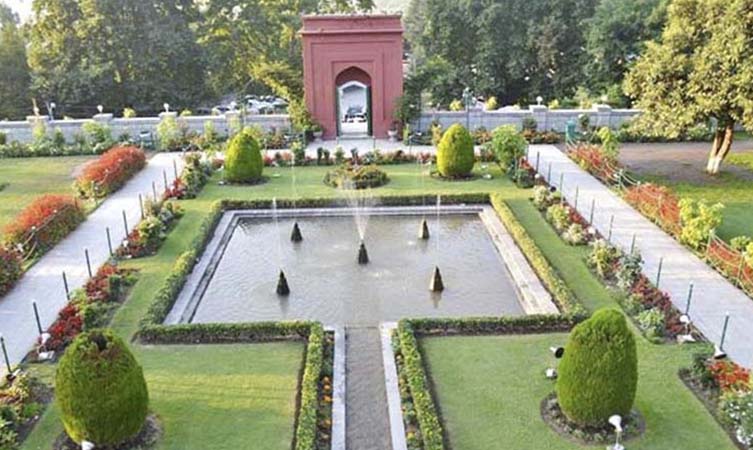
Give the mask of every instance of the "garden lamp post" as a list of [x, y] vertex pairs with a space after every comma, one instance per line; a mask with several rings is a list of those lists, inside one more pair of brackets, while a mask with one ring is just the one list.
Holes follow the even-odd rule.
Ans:
[[466, 128], [470, 130], [470, 110], [471, 102], [473, 98], [473, 95], [469, 87], [466, 87], [463, 92], [463, 99], [465, 107], [466, 115]]
[[541, 105], [543, 101], [543, 97], [539, 95], [539, 96], [536, 97], [537, 105]]
[[104, 110], [103, 105], [99, 104], [98, 106], [97, 104], [97, 109], [100, 115], [101, 114], [102, 114]]
[[166, 113], [170, 112], [169, 111], [170, 106], [166, 101], [164, 104], [163, 102], [163, 107]]

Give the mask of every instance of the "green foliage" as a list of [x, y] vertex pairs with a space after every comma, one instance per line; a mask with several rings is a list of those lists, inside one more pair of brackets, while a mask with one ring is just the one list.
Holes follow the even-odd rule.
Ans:
[[505, 125], [496, 128], [492, 134], [492, 139], [489, 146], [502, 166], [509, 169], [514, 165], [514, 163], [525, 155], [528, 144], [523, 135], [519, 133], [513, 125]]
[[667, 23], [660, 39], [648, 43], [645, 51], [626, 77], [625, 88], [627, 94], [637, 99], [637, 106], [644, 111], [637, 123], [651, 133], [675, 137], [697, 124], [716, 119], [722, 129], [734, 123], [742, 123], [748, 130], [753, 130], [753, 104], [749, 100], [753, 95], [753, 48], [750, 44], [753, 34], [749, 0], [686, 0], [670, 2]]
[[341, 189], [358, 189], [375, 188], [386, 184], [389, 180], [387, 174], [375, 165], [363, 165], [357, 166], [350, 164], [344, 164], [326, 173], [323, 182], [330, 186]]
[[719, 405], [719, 410], [722, 422], [732, 428], [740, 442], [747, 446], [753, 445], [753, 391], [741, 392], [730, 391], [722, 395]]
[[172, 115], [166, 115], [157, 126], [156, 131], [158, 147], [161, 151], [174, 151], [181, 150], [182, 146], [186, 143], [187, 130], [185, 126], [181, 123]]
[[534, 187], [532, 199], [533, 204], [538, 210], [542, 211], [548, 208], [549, 204], [550, 192], [548, 186], [541, 185]]
[[617, 283], [618, 287], [625, 291], [630, 290], [638, 279], [641, 273], [642, 267], [641, 268], [642, 258], [639, 252], [635, 251], [633, 253], [623, 253], [619, 260], [619, 268], [616, 273]]
[[569, 314], [578, 314], [585, 311], [571, 291], [554, 269], [525, 229], [499, 194], [493, 194], [490, 199], [492, 205], [508, 231], [522, 251], [544, 285], [552, 295], [554, 300], [562, 312]]
[[592, 243], [592, 249], [587, 261], [589, 266], [594, 269], [599, 276], [603, 279], [608, 279], [612, 277], [614, 270], [615, 263], [617, 263], [623, 254], [618, 247], [612, 245], [604, 239], [598, 239]]
[[123, 113], [122, 114], [123, 118], [133, 118], [137, 117], [137, 113], [135, 109], [128, 107], [127, 107], [123, 109]]
[[679, 203], [682, 228], [680, 235], [680, 241], [695, 249], [702, 249], [707, 243], [712, 231], [719, 227], [722, 221], [722, 211], [725, 206], [719, 203], [710, 206], [704, 201], [697, 201], [690, 199], [681, 199]]
[[100, 154], [111, 148], [115, 143], [112, 137], [112, 132], [108, 126], [94, 121], [90, 121], [82, 124], [82, 130], [86, 139], [87, 144], [91, 147], [94, 153]]
[[319, 406], [319, 383], [323, 367], [323, 356], [324, 332], [321, 324], [317, 323], [311, 326], [306, 352], [306, 359], [301, 383], [300, 404], [295, 437], [295, 450], [317, 450], [317, 417]]
[[562, 233], [562, 237], [568, 244], [575, 245], [582, 245], [586, 243], [586, 238], [585, 231], [580, 223], [573, 223]]
[[656, 307], [644, 310], [638, 313], [636, 318], [639, 326], [649, 339], [659, 338], [664, 335], [665, 325], [665, 315], [659, 308]]
[[498, 109], [499, 107], [497, 99], [495, 96], [490, 96], [486, 101], [484, 106], [486, 111], [494, 111]]
[[224, 175], [227, 181], [238, 183], [251, 183], [259, 181], [261, 178], [263, 167], [263, 160], [258, 142], [253, 136], [252, 132], [246, 129], [234, 136], [230, 142], [226, 153]]
[[464, 110], [465, 108], [462, 101], [457, 99], [456, 99], [449, 103], [449, 109], [450, 111], [459, 112]]
[[148, 410], [148, 393], [142, 370], [124, 342], [111, 331], [97, 330], [80, 334], [68, 348], [58, 364], [55, 382], [56, 400], [66, 432], [76, 443], [87, 440], [98, 445], [111, 445], [120, 443], [138, 433], [145, 421]]
[[597, 135], [601, 143], [601, 149], [603, 154], [611, 161], [617, 161], [619, 157], [619, 141], [615, 133], [611, 129], [610, 127], [602, 127], [597, 131]]
[[569, 207], [561, 203], [552, 204], [547, 210], [546, 215], [547, 220], [552, 224], [557, 231], [561, 233], [567, 229], [571, 225]]
[[571, 333], [566, 344], [564, 356], [558, 367], [559, 374], [556, 385], [556, 391], [559, 404], [562, 410], [569, 419], [583, 426], [603, 426], [610, 415], [618, 414], [625, 418], [630, 412], [635, 398], [638, 378], [636, 344], [633, 336], [622, 313], [612, 309], [602, 309], [597, 311], [587, 320], [576, 326]]
[[31, 104], [29, 95], [30, 73], [26, 55], [26, 39], [20, 26], [18, 16], [4, 3], [0, 3], [0, 81], [0, 120], [17, 119], [24, 119], [30, 109]]
[[474, 144], [473, 139], [467, 129], [459, 124], [454, 124], [445, 132], [437, 148], [437, 168], [440, 175], [444, 177], [452, 178], [469, 177], [475, 163], [474, 154]]
[[744, 251], [748, 246], [753, 243], [753, 238], [746, 236], [739, 236], [734, 238], [730, 240], [730, 245], [734, 250], [739, 251]]

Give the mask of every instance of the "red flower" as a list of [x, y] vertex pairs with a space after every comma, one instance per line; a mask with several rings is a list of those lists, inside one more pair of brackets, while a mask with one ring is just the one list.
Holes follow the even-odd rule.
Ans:
[[[90, 163], [85, 167], [81, 176], [77, 179], [76, 184], [81, 194], [86, 197], [97, 196], [103, 196], [118, 189], [137, 172], [145, 166], [146, 160], [144, 152], [136, 147], [129, 146], [127, 147], [116, 147], [104, 153], [96, 160]], [[92, 191], [92, 185], [96, 186], [96, 190]]]
[[731, 361], [724, 360], [714, 361], [709, 365], [709, 369], [719, 387], [723, 392], [734, 391], [745, 391], [749, 389], [750, 371], [742, 367]]

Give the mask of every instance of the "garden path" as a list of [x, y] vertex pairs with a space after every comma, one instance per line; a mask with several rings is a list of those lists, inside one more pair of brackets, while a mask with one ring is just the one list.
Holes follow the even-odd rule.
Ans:
[[[11, 365], [18, 364], [37, 341], [38, 333], [31, 301], [37, 301], [42, 328], [47, 329], [54, 321], [58, 312], [67, 303], [62, 274], [66, 273], [70, 291], [82, 286], [89, 279], [84, 250], [88, 249], [93, 272], [110, 258], [105, 229], [109, 227], [114, 248], [122, 242], [126, 235], [124, 227], [123, 211], [130, 229], [140, 221], [139, 193], [145, 198], [153, 196], [153, 183], [159, 196], [164, 189], [163, 171], [169, 184], [175, 179], [174, 162], [178, 172], [182, 167], [181, 153], [160, 153], [149, 159], [145, 168], [134, 176], [125, 186], [110, 196], [72, 233], [47, 253], [23, 275], [15, 287], [0, 300], [0, 333], [4, 336]], [[5, 372], [4, 364], [1, 371]]]
[[644, 259], [643, 272], [650, 280], [655, 281], [661, 264], [660, 288], [669, 294], [675, 306], [681, 311], [685, 311], [690, 283], [695, 284], [689, 314], [694, 325], [711, 341], [718, 344], [721, 339], [725, 315], [729, 312], [730, 320], [723, 348], [733, 360], [747, 367], [753, 367], [753, 300], [734, 286], [698, 257], [625, 202], [619, 195], [582, 169], [560, 150], [550, 145], [532, 145], [529, 149], [529, 159], [534, 165], [538, 155], [540, 173], [553, 185], [559, 187], [570, 204], [575, 205], [576, 190], [578, 194], [577, 209], [587, 220], [590, 216], [592, 201], [595, 205], [593, 224], [603, 236], [609, 235], [610, 222], [613, 217], [612, 242], [625, 249], [629, 249], [633, 238]]

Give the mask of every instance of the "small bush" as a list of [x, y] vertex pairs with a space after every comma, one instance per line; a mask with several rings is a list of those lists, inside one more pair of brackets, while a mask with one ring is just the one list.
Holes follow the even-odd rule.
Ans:
[[551, 205], [547, 210], [546, 215], [547, 219], [555, 228], [560, 233], [566, 230], [571, 224], [569, 208], [566, 205], [559, 203]]
[[525, 155], [528, 144], [523, 135], [518, 132], [514, 126], [510, 125], [504, 125], [496, 128], [493, 132], [492, 139], [490, 143], [490, 147], [496, 156], [499, 163], [508, 170], [512, 168], [516, 162]]
[[345, 164], [337, 168], [328, 172], [324, 178], [324, 183], [335, 188], [346, 189], [358, 189], [375, 188], [386, 184], [389, 180], [387, 174], [375, 165], [361, 166], [356, 166], [349, 164]]
[[562, 237], [568, 244], [573, 245], [582, 245], [586, 243], [586, 236], [585, 231], [582, 225], [578, 223], [572, 223], [562, 235]]
[[592, 243], [592, 249], [587, 261], [589, 266], [593, 268], [601, 278], [608, 279], [612, 277], [614, 273], [616, 265], [622, 255], [621, 251], [617, 247], [613, 246], [607, 241], [603, 239], [598, 239]]
[[102, 198], [119, 189], [123, 185], [146, 165], [146, 158], [144, 153], [141, 149], [131, 146], [115, 147], [106, 152], [96, 160], [86, 165], [81, 176], [77, 177], [74, 187], [82, 198]]
[[704, 247], [708, 241], [712, 231], [721, 225], [723, 205], [719, 203], [710, 206], [702, 200], [698, 202], [690, 199], [682, 199], [679, 203], [682, 228], [680, 235], [680, 240], [695, 249], [700, 249]]
[[443, 135], [437, 149], [437, 168], [440, 175], [444, 177], [453, 178], [460, 178], [469, 176], [475, 164], [473, 139], [468, 131], [461, 124], [454, 124]]
[[603, 309], [595, 312], [591, 318], [576, 326], [571, 333], [566, 344], [564, 356], [559, 366], [559, 375], [556, 385], [556, 391], [559, 404], [566, 416], [575, 423], [584, 426], [603, 426], [610, 415], [618, 414], [625, 418], [630, 412], [634, 401], [638, 378], [636, 344], [633, 336], [622, 313], [611, 309]]
[[643, 260], [639, 252], [635, 251], [632, 253], [626, 253], [621, 256], [619, 260], [619, 268], [616, 274], [618, 288], [626, 291], [631, 289], [637, 281], [640, 276], [642, 271], [641, 264]]
[[253, 183], [259, 181], [261, 177], [263, 168], [263, 161], [259, 145], [252, 132], [245, 129], [234, 136], [228, 146], [225, 161], [225, 180], [236, 183]]
[[184, 123], [180, 122], [173, 116], [165, 116], [157, 126], [156, 131], [158, 147], [160, 151], [176, 151], [181, 150], [184, 145], [187, 144], [187, 140], [188, 130]]
[[1, 296], [8, 292], [15, 284], [22, 274], [22, 256], [19, 252], [12, 248], [6, 248], [0, 245], [0, 296]]
[[[37, 198], [29, 205], [9, 224], [4, 228], [5, 242], [15, 245], [27, 243], [26, 251], [32, 250], [36, 253], [42, 253], [52, 247], [66, 236], [85, 220], [85, 214], [78, 202], [72, 196], [60, 195], [44, 195]], [[32, 228], [36, 229], [33, 233], [34, 237], [30, 243], [26, 241], [32, 232]]]
[[81, 335], [72, 343], [59, 362], [55, 380], [56, 401], [61, 413], [62, 422], [69, 437], [77, 443], [87, 440], [99, 446], [118, 444], [137, 434], [144, 424], [148, 410], [148, 392], [142, 369], [124, 342], [111, 331], [96, 330]]

